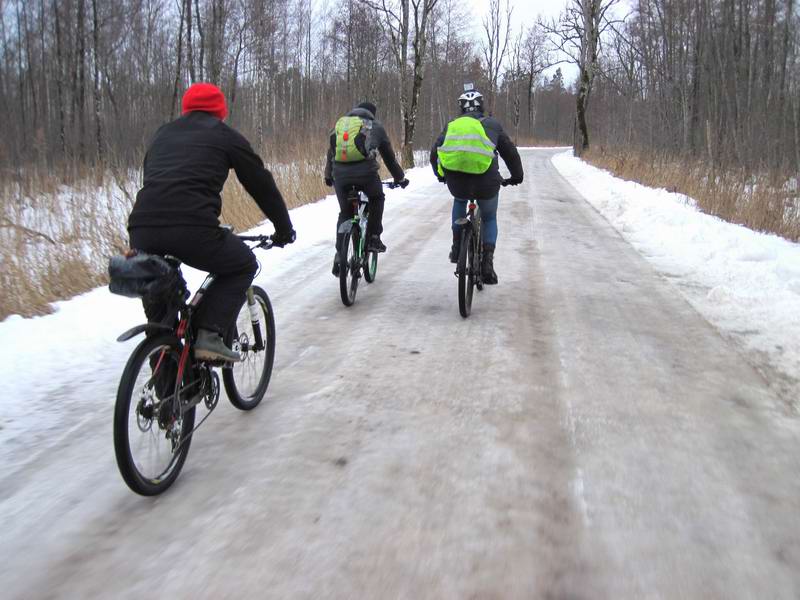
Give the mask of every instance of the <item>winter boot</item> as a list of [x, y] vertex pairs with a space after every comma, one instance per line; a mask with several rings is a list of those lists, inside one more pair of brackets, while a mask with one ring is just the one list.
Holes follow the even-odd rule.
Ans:
[[493, 244], [483, 244], [483, 253], [481, 269], [483, 283], [489, 285], [493, 285], [498, 283], [498, 279], [493, 267], [493, 258], [495, 247]]
[[239, 353], [227, 348], [223, 341], [221, 336], [216, 332], [204, 329], [199, 329], [196, 343], [194, 348], [196, 359], [201, 360], [232, 362], [242, 361]]
[[386, 252], [386, 246], [382, 242], [379, 235], [374, 234], [369, 237], [369, 241], [367, 249], [370, 252], [374, 252], [381, 253]]
[[460, 244], [461, 230], [457, 231], [453, 231], [453, 237], [451, 249], [449, 255], [449, 259], [452, 264], [457, 264], [460, 248]]
[[339, 255], [342, 244], [343, 243], [344, 235], [340, 233], [337, 233], [336, 238], [336, 253], [334, 259], [332, 270], [333, 276], [338, 278], [340, 274], [340, 255]]

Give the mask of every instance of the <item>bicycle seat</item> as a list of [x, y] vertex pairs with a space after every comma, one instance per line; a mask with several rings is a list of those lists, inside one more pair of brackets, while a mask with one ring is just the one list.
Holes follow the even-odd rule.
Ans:
[[131, 259], [135, 257], [139, 260], [141, 260], [145, 257], [154, 257], [157, 261], [162, 260], [167, 262], [171, 266], [176, 269], [180, 267], [182, 263], [180, 259], [172, 255], [166, 254], [148, 252], [135, 248], [129, 248], [120, 258]]
[[353, 184], [347, 186], [344, 188], [347, 193], [347, 199], [353, 202], [360, 202], [367, 203], [368, 199], [367, 195], [362, 191], [358, 185]]

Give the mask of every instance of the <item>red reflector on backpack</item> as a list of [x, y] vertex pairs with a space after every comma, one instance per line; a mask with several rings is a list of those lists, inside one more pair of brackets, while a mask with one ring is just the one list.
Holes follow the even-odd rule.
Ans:
[[349, 139], [349, 132], [345, 131], [343, 134], [343, 139], [344, 141], [348, 141]]

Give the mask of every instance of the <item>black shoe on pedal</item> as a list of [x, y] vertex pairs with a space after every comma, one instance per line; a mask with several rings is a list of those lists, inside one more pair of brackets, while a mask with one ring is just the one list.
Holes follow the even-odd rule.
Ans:
[[340, 275], [340, 259], [338, 251], [335, 256], [333, 264], [332, 271], [333, 276], [338, 278]]
[[380, 239], [379, 235], [372, 235], [369, 240], [367, 251], [381, 253], [386, 252], [387, 249]]
[[498, 284], [498, 279], [496, 274], [493, 269], [489, 271], [486, 270], [482, 270], [482, 280], [484, 284], [489, 285], [494, 285]]
[[459, 250], [459, 245], [457, 244], [453, 244], [450, 251], [449, 256], [449, 261], [454, 264], [457, 264], [458, 260]]
[[493, 267], [493, 258], [495, 246], [490, 244], [483, 244], [483, 259], [481, 267], [481, 272], [483, 283], [487, 285], [496, 285], [498, 281], [497, 275]]

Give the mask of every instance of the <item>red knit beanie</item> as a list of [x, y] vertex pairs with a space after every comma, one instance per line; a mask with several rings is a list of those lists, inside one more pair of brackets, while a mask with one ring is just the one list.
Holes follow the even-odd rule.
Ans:
[[185, 114], [194, 111], [200, 111], [207, 112], [217, 117], [222, 120], [227, 116], [228, 112], [225, 97], [221, 90], [215, 85], [208, 83], [195, 83], [190, 86], [183, 95], [182, 104], [182, 112]]

